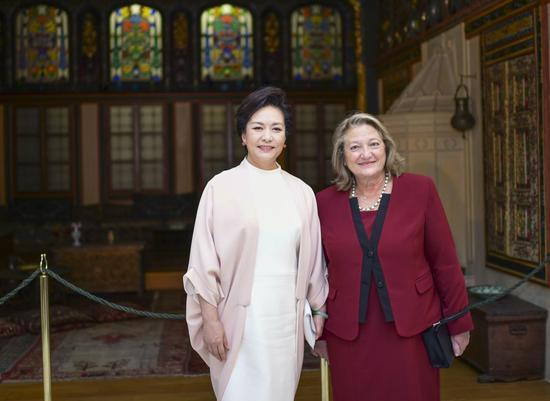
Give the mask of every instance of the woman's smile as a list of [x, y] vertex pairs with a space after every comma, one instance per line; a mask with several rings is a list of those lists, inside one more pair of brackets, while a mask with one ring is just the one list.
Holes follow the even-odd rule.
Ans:
[[282, 113], [279, 109], [272, 106], [267, 106], [260, 109], [252, 115], [246, 126], [245, 132], [241, 135], [243, 143], [246, 145], [248, 153], [247, 158], [250, 163], [258, 168], [270, 170], [277, 167], [276, 160], [281, 153], [285, 145], [286, 136], [285, 132], [284, 117]]

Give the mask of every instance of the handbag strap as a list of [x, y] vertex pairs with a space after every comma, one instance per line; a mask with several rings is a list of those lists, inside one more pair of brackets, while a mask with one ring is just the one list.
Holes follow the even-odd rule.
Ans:
[[434, 327], [440, 325], [453, 321], [463, 316], [467, 313], [472, 309], [486, 304], [494, 302], [500, 299], [509, 294], [515, 290], [526, 282], [536, 274], [542, 270], [546, 265], [550, 263], [550, 254], [548, 254], [542, 262], [538, 266], [519, 281], [514, 285], [510, 287], [500, 294], [495, 295], [488, 298], [482, 301], [477, 302], [468, 306], [462, 310], [454, 314], [444, 318], [437, 322], [433, 324]]

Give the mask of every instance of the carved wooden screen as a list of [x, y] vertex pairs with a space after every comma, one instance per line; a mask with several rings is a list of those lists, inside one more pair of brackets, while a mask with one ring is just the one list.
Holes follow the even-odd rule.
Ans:
[[189, 19], [186, 13], [182, 11], [178, 11], [173, 15], [172, 22], [172, 28], [171, 32], [172, 40], [172, 51], [171, 55], [172, 61], [172, 72], [174, 85], [179, 88], [184, 87], [191, 83], [192, 75], [192, 67], [191, 38], [189, 26]]
[[79, 48], [79, 79], [82, 84], [87, 86], [100, 84], [100, 52], [99, 29], [99, 18], [94, 12], [88, 11], [79, 17], [79, 37], [80, 39], [78, 44]]
[[[482, 34], [483, 92], [486, 220], [487, 244], [487, 265], [523, 276], [537, 265], [545, 253], [545, 209], [544, 202], [542, 145], [543, 128], [540, 122], [541, 111], [540, 72], [538, 49], [536, 38], [538, 14], [535, 10], [522, 13], [499, 23]], [[546, 272], [541, 272], [535, 279], [547, 283], [548, 279]]]
[[283, 81], [283, 77], [284, 63], [281, 62], [284, 58], [283, 48], [281, 16], [272, 10], [268, 10], [263, 16], [261, 20], [262, 28], [262, 44], [261, 48], [262, 58], [262, 66], [264, 81], [267, 83], [273, 83], [277, 84]]

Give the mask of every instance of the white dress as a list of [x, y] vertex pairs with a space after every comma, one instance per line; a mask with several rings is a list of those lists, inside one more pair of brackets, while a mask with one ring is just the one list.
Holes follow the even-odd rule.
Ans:
[[299, 241], [301, 221], [290, 192], [282, 176], [280, 166], [275, 170], [260, 170], [246, 161], [253, 190], [253, 199], [248, 200], [256, 210], [259, 227], [258, 245], [251, 300], [248, 308], [243, 338], [235, 366], [223, 396], [223, 401], [294, 401], [296, 386], [296, 367], [297, 363], [296, 340], [297, 325], [295, 292]]

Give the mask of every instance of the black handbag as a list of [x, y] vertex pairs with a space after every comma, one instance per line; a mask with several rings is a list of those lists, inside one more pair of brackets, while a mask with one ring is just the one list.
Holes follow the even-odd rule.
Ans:
[[433, 368], [449, 368], [454, 358], [454, 353], [451, 340], [446, 323], [441, 323], [441, 321], [435, 324], [428, 329], [421, 333], [428, 356], [428, 357]]
[[547, 255], [545, 259], [534, 269], [517, 283], [500, 294], [495, 295], [487, 299], [468, 306], [462, 310], [433, 324], [431, 327], [422, 332], [423, 341], [432, 367], [437, 368], [449, 368], [454, 358], [454, 353], [450, 336], [447, 326], [448, 322], [455, 320], [463, 316], [473, 308], [478, 307], [497, 300], [512, 292], [527, 281], [546, 266], [550, 261], [550, 255]]

